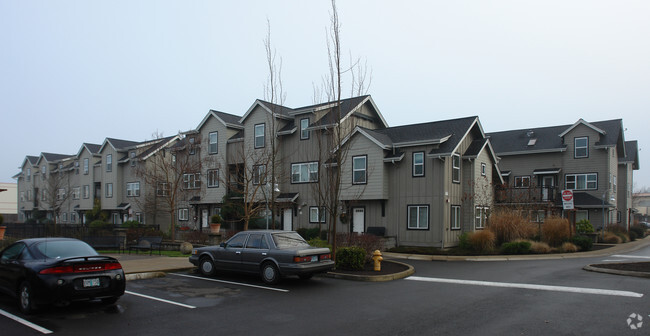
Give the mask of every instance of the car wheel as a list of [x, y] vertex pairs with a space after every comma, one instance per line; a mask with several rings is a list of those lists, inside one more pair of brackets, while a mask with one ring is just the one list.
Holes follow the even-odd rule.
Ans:
[[101, 299], [101, 303], [109, 305], [114, 304], [118, 301], [119, 297], [112, 297], [108, 298], [105, 298]]
[[23, 281], [20, 286], [18, 292], [18, 299], [19, 307], [22, 312], [26, 314], [30, 314], [36, 311], [36, 306], [33, 299], [32, 290], [31, 286], [28, 281]]
[[312, 278], [313, 276], [313, 274], [309, 273], [311, 274], [300, 274], [299, 277], [301, 280], [308, 280]]
[[213, 260], [208, 257], [204, 257], [200, 259], [199, 267], [200, 273], [206, 276], [213, 276], [215, 273], [215, 266]]
[[278, 270], [276, 266], [271, 262], [267, 262], [262, 265], [261, 273], [262, 279], [266, 284], [268, 284], [273, 285], [278, 283], [280, 275]]

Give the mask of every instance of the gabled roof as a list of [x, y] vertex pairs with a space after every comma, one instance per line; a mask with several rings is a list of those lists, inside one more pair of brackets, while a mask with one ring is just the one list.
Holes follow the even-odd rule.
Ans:
[[146, 150], [139, 154], [136, 158], [139, 160], [147, 160], [148, 158], [156, 153], [173, 142], [180, 139], [180, 135], [174, 135], [176, 136], [171, 136], [159, 139], [161, 141], [159, 141], [151, 146]]
[[41, 153], [41, 154], [36, 164], [40, 164], [41, 160], [43, 160], [43, 159], [49, 163], [55, 163], [73, 157], [74, 155], [65, 154], [47, 153]]
[[106, 145], [110, 145], [114, 150], [119, 151], [124, 151], [130, 148], [135, 147], [140, 143], [134, 141], [111, 138], [106, 138], [98, 152], [99, 152], [103, 151], [106, 146]]
[[196, 128], [197, 133], [209, 119], [211, 116], [217, 120], [226, 127], [238, 129], [243, 129], [243, 125], [240, 122], [241, 117], [231, 114], [214, 110], [210, 110]]
[[625, 152], [626, 156], [623, 158], [619, 158], [619, 163], [631, 163], [634, 171], [640, 169], [638, 153], [638, 143], [635, 139], [634, 141], [625, 141]]
[[[388, 124], [383, 117], [370, 95], [366, 95], [364, 96], [354, 97], [346, 99], [342, 99], [340, 102], [340, 108], [336, 108], [336, 102], [329, 102], [305, 107], [298, 109], [301, 111], [314, 111], [329, 110], [324, 116], [310, 125], [309, 129], [319, 129], [331, 127], [340, 121], [341, 122], [353, 115], [358, 117], [367, 118], [367, 116], [355, 112], [362, 106], [367, 103], [371, 105], [378, 115], [382, 127], [388, 127]], [[337, 109], [339, 113], [338, 118], [336, 114]]]
[[586, 126], [603, 135], [607, 132], [599, 128], [594, 125], [587, 122], [583, 119], [581, 118], [575, 123], [558, 136], [563, 137], [568, 133], [577, 127], [577, 126], [582, 125]]
[[280, 105], [272, 103], [257, 99], [247, 111], [239, 120], [239, 124], [243, 124], [245, 120], [255, 109], [258, 105], [269, 113], [272, 113], [275, 117], [282, 118], [288, 120], [293, 119], [293, 116], [290, 115], [290, 113], [293, 109]]
[[23, 161], [23, 162], [19, 168], [20, 169], [25, 166], [26, 163], [28, 162], [33, 166], [37, 165], [39, 160], [39, 156], [31, 156], [27, 155]]
[[94, 155], [98, 154], [102, 146], [103, 145], [87, 143], [83, 143], [78, 152], [76, 156], [79, 157], [82, 153], [84, 149], [86, 150], [93, 155]]

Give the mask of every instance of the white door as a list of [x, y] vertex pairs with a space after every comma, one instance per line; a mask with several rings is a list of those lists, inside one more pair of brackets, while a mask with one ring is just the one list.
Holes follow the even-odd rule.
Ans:
[[207, 227], [209, 226], [209, 222], [208, 217], [209, 211], [207, 209], [203, 209], [202, 212], [202, 227]]
[[292, 229], [292, 224], [293, 210], [291, 209], [284, 209], [283, 212], [283, 230], [287, 231], [291, 231]]
[[356, 233], [362, 233], [364, 232], [365, 222], [365, 208], [353, 208], [353, 215], [352, 222], [353, 224], [352, 231]]

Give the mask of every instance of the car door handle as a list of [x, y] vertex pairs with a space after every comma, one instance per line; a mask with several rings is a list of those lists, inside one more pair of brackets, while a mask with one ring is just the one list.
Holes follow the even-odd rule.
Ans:
[[237, 255], [241, 254], [241, 251], [238, 251], [234, 253], [238, 254]]
[[263, 256], [267, 256], [267, 253], [265, 252], [262, 253]]

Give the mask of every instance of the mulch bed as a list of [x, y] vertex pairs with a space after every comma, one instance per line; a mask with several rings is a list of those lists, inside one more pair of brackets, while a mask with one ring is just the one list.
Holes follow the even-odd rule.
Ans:
[[602, 264], [590, 265], [593, 267], [609, 269], [626, 271], [645, 272], [650, 272], [650, 262], [637, 262], [633, 263], [618, 263]]
[[348, 274], [355, 275], [385, 275], [398, 273], [406, 270], [409, 268], [407, 266], [400, 263], [388, 261], [384, 260], [381, 264], [381, 271], [374, 271], [374, 266], [373, 262], [365, 264], [363, 270], [349, 270], [337, 269], [333, 271], [336, 273]]

